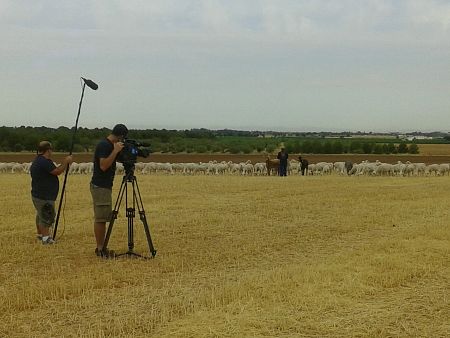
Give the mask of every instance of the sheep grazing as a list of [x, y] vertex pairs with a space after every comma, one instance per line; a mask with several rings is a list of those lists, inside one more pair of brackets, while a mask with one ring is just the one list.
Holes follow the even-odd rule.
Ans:
[[[425, 163], [412, 163], [408, 161], [404, 163], [398, 161], [392, 164], [379, 162], [381, 161], [370, 162], [366, 160], [359, 163], [354, 164], [350, 161], [329, 163], [329, 162], [308, 163], [307, 159], [301, 159], [301, 162], [294, 160], [288, 161], [288, 170], [291, 175], [296, 173], [301, 174], [303, 169], [305, 169], [305, 175], [329, 175], [333, 173], [340, 175], [369, 176], [397, 176], [401, 177], [420, 176], [450, 176], [450, 164], [446, 163], [425, 165]], [[174, 163], [136, 162], [135, 167], [137, 174], [167, 174], [172, 175], [176, 174], [191, 175], [236, 175], [245, 176], [278, 174], [279, 166], [279, 159], [272, 159], [268, 155], [266, 161], [257, 163], [253, 165], [249, 160], [245, 162], [235, 163], [231, 161], [223, 161], [219, 163], [214, 161], [195, 163]], [[29, 173], [30, 163], [20, 163], [14, 162], [6, 163], [0, 162], [0, 174], [13, 173], [11, 174]], [[79, 163], [73, 162], [69, 170], [69, 174], [82, 174], [87, 175], [92, 173], [93, 166], [93, 162], [83, 163]], [[116, 174], [120, 175], [124, 173], [124, 169], [122, 163], [117, 163], [116, 170]]]

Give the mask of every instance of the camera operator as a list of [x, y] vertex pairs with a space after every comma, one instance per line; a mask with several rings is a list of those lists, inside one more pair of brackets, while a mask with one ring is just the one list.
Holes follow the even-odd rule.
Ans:
[[57, 176], [64, 172], [67, 168], [69, 164], [73, 162], [72, 156], [67, 156], [61, 165], [56, 167], [51, 158], [53, 151], [51, 143], [47, 141], [41, 141], [38, 146], [37, 155], [30, 168], [31, 182], [32, 189], [31, 191], [32, 199], [36, 212], [36, 218], [37, 238], [42, 241], [43, 245], [56, 243], [49, 234], [49, 227], [53, 225], [55, 217], [55, 201], [58, 195], [59, 189], [59, 181]]
[[121, 124], [117, 124], [109, 135], [98, 143], [95, 150], [94, 159], [94, 167], [92, 179], [90, 185], [90, 189], [93, 201], [94, 211], [94, 230], [97, 248], [95, 250], [96, 255], [100, 257], [111, 258], [115, 257], [114, 251], [103, 248], [106, 231], [106, 223], [110, 221], [112, 210], [112, 190], [116, 166], [116, 158], [125, 145], [122, 142], [128, 132], [127, 126]]

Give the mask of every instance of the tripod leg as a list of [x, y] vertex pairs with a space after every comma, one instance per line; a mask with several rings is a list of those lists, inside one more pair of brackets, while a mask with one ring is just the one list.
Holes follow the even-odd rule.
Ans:
[[135, 216], [135, 208], [133, 207], [131, 207], [126, 209], [126, 216], [128, 220], [128, 252], [133, 252], [134, 246], [134, 229], [133, 220]]
[[114, 223], [117, 218], [118, 212], [117, 210], [113, 210], [112, 213], [111, 219], [108, 227], [104, 242], [103, 247], [102, 249], [106, 249], [109, 242], [110, 237]]
[[[150, 233], [149, 227], [147, 221], [143, 204], [138, 184], [136, 178], [135, 178], [133, 182], [133, 188], [134, 194], [133, 194], [136, 201], [136, 203], [138, 207], [138, 211], [140, 216], [140, 220], [142, 221], [146, 235], [149, 250], [153, 258], [156, 254], [156, 251], [153, 245]], [[134, 192], [137, 191], [137, 194]]]
[[110, 221], [107, 231], [102, 249], [106, 249], [109, 242], [110, 237], [114, 223], [117, 218], [119, 208], [126, 188], [126, 181], [124, 177], [115, 203], [114, 209], [113, 209]]
[[150, 232], [146, 218], [145, 211], [143, 210], [141, 211], [139, 211], [141, 221], [142, 221], [146, 235], [148, 244], [149, 250], [153, 258], [156, 254], [156, 250], [154, 248], [151, 237]]

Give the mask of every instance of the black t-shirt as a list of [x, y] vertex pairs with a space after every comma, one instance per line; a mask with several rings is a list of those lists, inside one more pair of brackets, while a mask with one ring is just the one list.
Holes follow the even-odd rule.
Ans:
[[113, 184], [116, 167], [116, 163], [114, 160], [110, 167], [106, 171], [102, 171], [100, 167], [100, 158], [107, 158], [112, 152], [114, 148], [113, 144], [108, 138], [102, 140], [97, 144], [94, 155], [94, 165], [93, 174], [91, 182], [95, 185], [99, 187], [106, 188], [112, 188]]
[[279, 152], [277, 157], [280, 161], [281, 164], [287, 164], [288, 156], [289, 155], [285, 152]]
[[52, 160], [48, 159], [41, 155], [38, 155], [33, 162], [30, 168], [31, 180], [32, 178], [31, 185], [32, 189], [31, 192], [32, 196], [41, 199], [46, 200], [50, 200], [55, 201], [57, 197], [59, 189], [59, 180], [57, 176], [50, 173], [56, 168]]

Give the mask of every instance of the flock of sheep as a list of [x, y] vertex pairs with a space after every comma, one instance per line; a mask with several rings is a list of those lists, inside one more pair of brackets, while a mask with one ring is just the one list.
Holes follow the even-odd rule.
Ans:
[[[313, 164], [309, 164], [308, 168], [305, 174], [310, 175], [325, 175], [335, 173], [342, 175], [353, 175], [357, 176], [361, 175], [378, 176], [427, 176], [431, 175], [438, 176], [449, 175], [450, 171], [450, 163], [438, 164], [412, 163], [408, 161], [404, 163], [400, 161], [394, 164], [383, 163], [377, 160], [376, 162], [364, 161], [358, 164], [354, 164], [348, 161], [344, 162], [320, 162]], [[241, 175], [245, 176], [262, 175], [267, 175], [267, 167], [265, 162], [253, 164], [249, 161], [240, 163], [211, 161], [206, 163], [163, 163], [149, 162], [147, 163], [139, 162], [135, 164], [135, 173], [140, 174], [154, 174], [158, 173], [167, 174], [200, 175]], [[29, 173], [31, 163], [14, 163], [16, 162], [4, 163], [0, 162], [0, 173]], [[74, 162], [70, 167], [69, 174], [91, 174], [93, 169], [93, 162], [79, 163]], [[297, 175], [301, 174], [299, 161], [294, 160], [288, 161], [288, 173], [291, 175]], [[117, 163], [116, 174], [122, 174], [124, 170], [122, 163]]]

